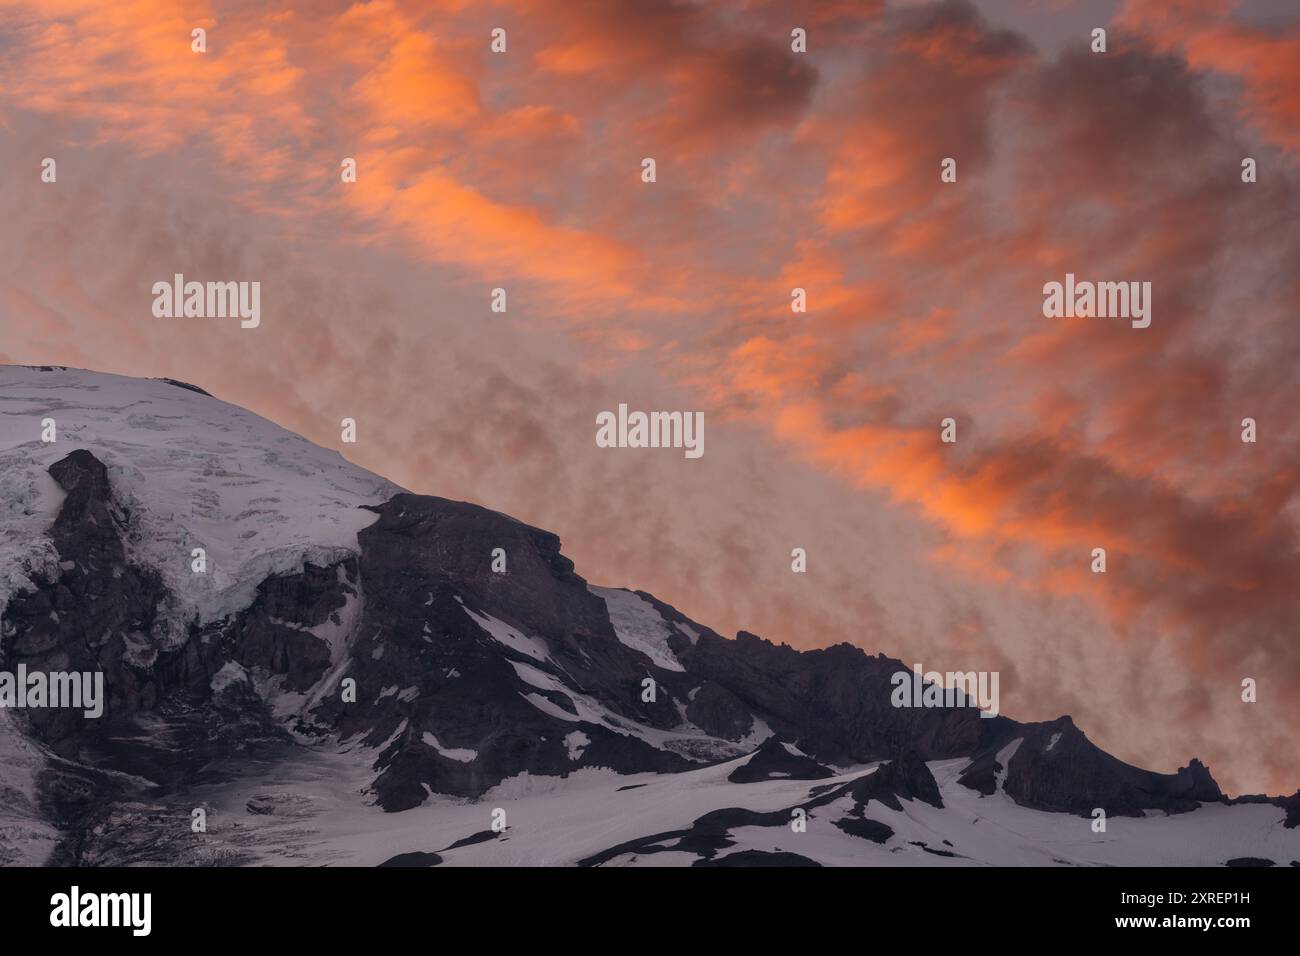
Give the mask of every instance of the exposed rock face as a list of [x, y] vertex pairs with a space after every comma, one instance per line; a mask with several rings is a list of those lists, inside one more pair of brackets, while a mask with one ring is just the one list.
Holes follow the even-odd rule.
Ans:
[[722, 685], [710, 680], [705, 680], [694, 694], [687, 707], [686, 714], [689, 719], [708, 733], [726, 740], [740, 741], [754, 730], [754, 717], [742, 701]]
[[[197, 628], [178, 646], [160, 648], [149, 638], [154, 616], [166, 596], [155, 573], [129, 563], [121, 537], [131, 520], [115, 502], [105, 467], [91, 452], [78, 449], [49, 469], [67, 495], [50, 532], [63, 563], [59, 579], [12, 599], [4, 612], [6, 659], [42, 669], [104, 670], [111, 693], [108, 722], [88, 722], [73, 710], [42, 710], [31, 715], [33, 733], [68, 756], [82, 753], [108, 727], [121, 727], [141, 711], [184, 712], [192, 761], [208, 760], [236, 744], [212, 725], [242, 726], [245, 741], [278, 737], [253, 680], [307, 700], [294, 727], [301, 733], [360, 739], [376, 748], [374, 796], [389, 811], [418, 806], [432, 791], [473, 796], [522, 771], [555, 776], [588, 765], [628, 772], [681, 770], [689, 766], [693, 740], [668, 750], [627, 728], [670, 731], [685, 719], [718, 741], [740, 741], [762, 720], [804, 752], [798, 756], [773, 737], [731, 780], [819, 779], [832, 773], [821, 761], [851, 765], [895, 756], [868, 785], [893, 806], [896, 795], [938, 800], [923, 760], [976, 752], [969, 779], [994, 766], [996, 746], [1018, 733], [1031, 740], [1010, 762], [1005, 790], [1025, 805], [1083, 813], [1098, 805], [1123, 814], [1150, 807], [1181, 809], [1222, 796], [1199, 762], [1168, 778], [1127, 767], [1094, 748], [1067, 718], [1047, 726], [981, 719], [972, 708], [896, 709], [889, 704], [890, 677], [905, 666], [847, 645], [801, 653], [743, 632], [731, 642], [655, 600], [665, 620], [680, 626], [669, 641], [684, 671], [665, 670], [617, 638], [604, 605], [560, 551], [558, 537], [486, 509], [434, 497], [400, 494], [374, 509], [378, 519], [360, 533], [358, 557], [268, 578], [258, 586], [253, 603], [224, 622]], [[163, 762], [142, 749], [129, 762], [138, 769]], [[509, 557], [505, 574], [489, 570], [497, 547]], [[653, 702], [642, 698], [646, 678], [656, 683]], [[580, 725], [583, 743], [576, 751], [568, 741]], [[1060, 727], [1060, 739], [1049, 750], [1043, 742]]]
[[[564, 738], [575, 731], [581, 709], [599, 711], [650, 727], [673, 727], [679, 722], [671, 686], [682, 692], [680, 676], [661, 672], [617, 639], [603, 607], [559, 550], [559, 538], [484, 508], [438, 498], [402, 494], [378, 509], [379, 519], [360, 534], [360, 583], [366, 598], [347, 668], [338, 676], [357, 681], [355, 705], [333, 693], [312, 715], [344, 737], [365, 733], [368, 743], [382, 745], [375, 788], [381, 805], [393, 811], [420, 804], [433, 791], [474, 796], [515, 773], [561, 774], [581, 766], [608, 766], [618, 770], [674, 770], [688, 765], [685, 759], [599, 725], [582, 730], [590, 741], [575, 760]], [[654, 704], [642, 703], [642, 680], [651, 673], [662, 682]], [[509, 556], [505, 574], [489, 570], [495, 547]], [[503, 643], [484, 628], [484, 623], [506, 636]]]
[[943, 804], [938, 787], [933, 775], [922, 759], [912, 751], [881, 766], [874, 774], [862, 778], [851, 785], [848, 791], [861, 807], [873, 800], [877, 800], [894, 810], [901, 810], [900, 798], [906, 800], [919, 800], [942, 810]]
[[747, 783], [775, 779], [818, 780], [833, 776], [832, 771], [806, 756], [793, 750], [774, 736], [763, 743], [750, 760], [731, 773], [728, 778], [732, 783]]
[[688, 671], [724, 688], [745, 706], [762, 713], [774, 731], [816, 759], [834, 764], [852, 764], [884, 759], [913, 750], [930, 759], [959, 756], [976, 750], [991, 730], [989, 719], [980, 718], [974, 708], [894, 708], [890, 701], [892, 674], [908, 670], [900, 661], [868, 655], [848, 644], [803, 652], [769, 642], [742, 630], [733, 642], [706, 630], [695, 644], [683, 647], [679, 656]]
[[[131, 516], [114, 501], [104, 465], [89, 452], [80, 449], [54, 463], [48, 471], [66, 495], [50, 532], [60, 560], [58, 575], [12, 597], [4, 608], [0, 658], [11, 672], [21, 663], [30, 671], [103, 672], [105, 700], [100, 718], [86, 718], [83, 709], [62, 707], [28, 708], [21, 713], [30, 734], [58, 755], [78, 762], [53, 762], [40, 777], [41, 790], [50, 820], [72, 832], [70, 839], [56, 852], [55, 863], [81, 860], [81, 834], [98, 825], [111, 801], [127, 794], [123, 781], [105, 771], [131, 775], [163, 789], [200, 782], [202, 767], [221, 754], [246, 752], [260, 741], [279, 738], [261, 699], [250, 692], [212, 696], [208, 680], [226, 662], [218, 644], [197, 633], [181, 645], [161, 645], [152, 637], [165, 591], [156, 572], [128, 560], [123, 538]], [[148, 716], [152, 733], [141, 734], [138, 719]]]
[[835, 826], [847, 833], [883, 845], [894, 835], [894, 831], [887, 825], [871, 819], [861, 819], [850, 816], [834, 821]]
[[[993, 793], [996, 773], [1005, 772], [1003, 790], [1020, 804], [1039, 809], [1090, 815], [1095, 808], [1103, 808], [1109, 815], [1140, 815], [1143, 810], [1155, 809], [1176, 812], [1194, 809], [1202, 802], [1218, 802], [1224, 796], [1203, 764], [1194, 759], [1175, 774], [1157, 774], [1128, 765], [1099, 749], [1066, 716], [1043, 724], [1005, 724], [992, 742], [976, 755], [960, 782], [987, 795]], [[997, 761], [997, 754], [1016, 739], [1020, 742], [1004, 768]]]
[[1293, 829], [1300, 826], [1300, 789], [1289, 797], [1281, 798], [1276, 802], [1286, 811], [1284, 827], [1288, 829]]
[[272, 576], [260, 584], [253, 604], [236, 618], [224, 635], [231, 659], [246, 668], [262, 668], [271, 673], [285, 676], [283, 689], [305, 693], [323, 677], [331, 662], [329, 643], [309, 630], [331, 623], [341, 627], [340, 613], [357, 593], [355, 586], [357, 571], [355, 560], [348, 560], [334, 566], [320, 567], [307, 564], [300, 574]]
[[60, 560], [60, 574], [36, 590], [15, 596], [4, 609], [3, 659], [8, 670], [23, 664], [31, 671], [103, 671], [106, 697], [103, 719], [87, 721], [81, 710], [70, 708], [34, 708], [26, 713], [36, 734], [59, 754], [76, 756], [84, 734], [97, 735], [122, 724], [138, 711], [156, 706], [163, 691], [153, 669], [157, 654], [150, 641], [156, 610], [163, 596], [157, 574], [129, 563], [118, 531], [128, 519], [112, 502], [105, 468], [89, 451], [77, 450], [54, 464], [49, 472], [66, 495], [50, 533]]

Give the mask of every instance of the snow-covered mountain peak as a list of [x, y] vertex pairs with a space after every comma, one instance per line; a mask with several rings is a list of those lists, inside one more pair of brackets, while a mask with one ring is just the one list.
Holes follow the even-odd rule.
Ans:
[[[106, 693], [98, 714], [59, 705], [0, 709], [0, 860], [67, 864], [318, 862], [417, 864], [505, 862], [617, 865], [647, 861], [702, 865], [883, 863], [1087, 865], [1129, 860], [1210, 863], [1300, 859], [1300, 796], [1227, 799], [1199, 761], [1169, 775], [1129, 766], [1101, 750], [1067, 717], [1033, 725], [959, 706], [896, 707], [890, 699], [902, 662], [824, 636], [824, 648], [802, 651], [744, 632], [729, 640], [645, 591], [588, 586], [554, 534], [479, 505], [411, 493], [256, 415], [172, 380], [140, 380], [77, 370], [0, 367], [0, 671], [98, 675]], [[197, 806], [212, 810], [205, 833], [189, 829]], [[1097, 807], [1113, 818], [1110, 832], [1091, 829]], [[509, 814], [508, 829], [490, 829], [497, 808]]]
[[[128, 525], [125, 541], [134, 560], [159, 571], [179, 605], [174, 609], [177, 619], [212, 621], [248, 605], [257, 584], [269, 575], [300, 569], [304, 563], [329, 564], [357, 551], [356, 533], [375, 518], [360, 506], [380, 504], [402, 488], [251, 412], [195, 388], [164, 379], [141, 379], [76, 369], [0, 366], [0, 590], [29, 583], [32, 570], [48, 569], [53, 556], [44, 534], [63, 497], [47, 469], [74, 449], [87, 449], [104, 464]], [[208, 568], [201, 575], [192, 570], [192, 549], [204, 548]], [[55, 442], [42, 441], [52, 420]]]

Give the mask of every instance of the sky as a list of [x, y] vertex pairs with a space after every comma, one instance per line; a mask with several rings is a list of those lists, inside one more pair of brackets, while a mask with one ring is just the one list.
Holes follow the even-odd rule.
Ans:
[[[744, 629], [802, 649], [847, 642], [937, 671], [999, 670], [1002, 713], [1027, 721], [1070, 715], [1091, 740], [1125, 760], [1166, 773], [1199, 756], [1228, 792], [1293, 793], [1300, 785], [1300, 374], [1300, 8], [1255, 0], [906, 0], [570, 0], [170, 3], [159, 0], [0, 2], [0, 363], [56, 364], [189, 381], [294, 430], [415, 491], [478, 502], [556, 532], [588, 581], [644, 589], [726, 635]], [[596, 414], [618, 407], [704, 412], [705, 454], [596, 446]], [[1081, 280], [1151, 282], [1151, 327], [1113, 319], [1044, 317], [1043, 286], [1072, 272]], [[154, 316], [152, 286], [178, 273], [196, 281], [260, 281], [262, 323]], [[357, 421], [357, 443], [341, 444], [342, 418]], [[807, 573], [792, 572], [792, 549], [807, 551]], [[806, 289], [807, 312], [791, 311], [793, 288]], [[1257, 442], [1241, 441], [1244, 417], [1256, 419]], [[942, 419], [955, 420], [957, 442], [940, 441]], [[807, 31], [806, 53], [791, 50], [793, 28]], [[1107, 52], [1092, 52], [1095, 27], [1107, 30]], [[941, 181], [943, 159], [956, 159], [956, 182]], [[1092, 572], [1094, 548], [1106, 549], [1106, 573]], [[506, 52], [490, 50], [493, 29], [505, 29]], [[505, 313], [490, 309], [495, 288], [508, 293]], [[56, 160], [56, 181], [41, 181], [43, 159]], [[1242, 701], [1243, 679], [1256, 681], [1257, 701]]]

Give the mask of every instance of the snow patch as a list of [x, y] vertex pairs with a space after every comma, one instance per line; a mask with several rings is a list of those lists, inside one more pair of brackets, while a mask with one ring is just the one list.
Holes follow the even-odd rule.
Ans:
[[1009, 762], [1018, 750], [1024, 738], [1018, 738], [1001, 749], [996, 756], [996, 760], [1002, 769], [995, 772], [995, 788], [998, 793], [1003, 792], [1003, 784], [1008, 772]]
[[520, 679], [531, 686], [543, 690], [564, 690], [563, 685], [554, 678], [539, 669], [517, 661], [506, 659], [513, 668]]
[[611, 623], [620, 642], [646, 656], [657, 666], [666, 670], [684, 672], [684, 668], [676, 658], [668, 644], [670, 629], [661, 614], [649, 603], [629, 590], [589, 586], [589, 591], [603, 599], [606, 603]]
[[765, 741], [774, 735], [774, 732], [764, 720], [756, 715], [751, 715], [753, 722], [749, 734], [737, 743], [738, 745], [748, 751], [756, 748]]
[[586, 747], [591, 743], [590, 739], [583, 731], [573, 731], [565, 736], [564, 742], [568, 750], [568, 756], [571, 761], [577, 761], [581, 756]]
[[546, 661], [550, 655], [548, 649], [542, 640], [525, 635], [509, 625], [487, 614], [482, 614], [464, 606], [462, 601], [462, 608], [477, 624], [495, 640], [517, 652], [538, 661]]
[[[442, 866], [567, 866], [620, 844], [683, 828], [710, 811], [739, 806], [763, 814], [807, 803], [814, 788], [843, 784], [864, 775], [862, 769], [817, 781], [777, 779], [736, 786], [726, 780], [745, 757], [674, 774], [618, 774], [606, 768], [575, 769], [564, 776], [533, 776], [525, 772], [506, 779], [475, 801], [433, 793], [422, 806], [394, 815], [355, 799], [372, 777], [373, 752], [356, 748], [336, 754], [304, 750], [295, 761], [266, 769], [267, 776], [220, 784], [195, 794], [206, 805], [240, 819], [241, 848], [262, 865], [334, 865], [373, 866], [399, 853], [446, 846], [484, 828], [483, 807], [507, 807], [512, 825], [505, 836], [447, 851]], [[1158, 866], [1215, 865], [1234, 857], [1254, 856], [1282, 862], [1300, 858], [1300, 830], [1281, 827], [1284, 811], [1274, 805], [1207, 805], [1187, 813], [1134, 818], [1111, 817], [1106, 834], [1094, 834], [1077, 816], [1022, 808], [1002, 792], [986, 797], [957, 783], [969, 758], [929, 762], [945, 808], [904, 800], [900, 812], [871, 800], [865, 816], [885, 823], [896, 833], [884, 846], [844, 833], [832, 824], [852, 809], [852, 797], [810, 810], [808, 831], [794, 835], [788, 826], [731, 828], [724, 855], [749, 849], [794, 852], [828, 866]], [[309, 819], [271, 815], [251, 817], [243, 809], [249, 798], [267, 790], [287, 794], [310, 808]], [[691, 864], [700, 855], [675, 846], [669, 853], [626, 853], [605, 865]], [[914, 845], [913, 841], [954, 856], [940, 856]]]
[[467, 748], [445, 748], [440, 744], [435, 735], [425, 730], [422, 737], [423, 742], [435, 750], [441, 755], [455, 761], [468, 763], [476, 759], [478, 755], [478, 751]]
[[214, 694], [219, 694], [225, 689], [237, 683], [250, 683], [250, 678], [246, 669], [235, 661], [229, 661], [219, 670], [213, 676], [210, 683], [210, 688]]

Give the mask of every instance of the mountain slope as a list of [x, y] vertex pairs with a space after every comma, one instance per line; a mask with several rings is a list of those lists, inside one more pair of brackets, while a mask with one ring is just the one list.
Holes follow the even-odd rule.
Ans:
[[[1300, 836], [1283, 800], [1230, 806], [1198, 761], [1171, 776], [1130, 767], [1097, 749], [1067, 718], [1030, 726], [965, 707], [893, 708], [890, 679], [904, 664], [845, 644], [802, 653], [746, 633], [728, 640], [646, 593], [589, 586], [562, 553], [557, 536], [476, 505], [411, 494], [260, 418], [183, 384], [70, 370], [1, 367], [0, 380], [0, 646], [4, 670], [103, 672], [109, 696], [101, 719], [52, 707], [0, 713], [0, 753], [25, 754], [0, 799], [0, 862], [424, 862], [770, 862], [1107, 862], [1118, 852], [1090, 823], [1096, 807], [1160, 861], [1221, 863], [1233, 858], [1300, 859]], [[591, 831], [578, 838], [561, 821], [580, 803]], [[213, 811], [206, 833], [190, 826], [197, 807]], [[493, 808], [509, 818], [504, 836], [490, 829]], [[54, 419], [57, 441], [41, 442], [46, 419]], [[969, 834], [971, 814], [997, 823]], [[194, 548], [205, 550], [208, 566], [194, 570]], [[506, 555], [508, 571], [493, 571], [493, 553]]]

